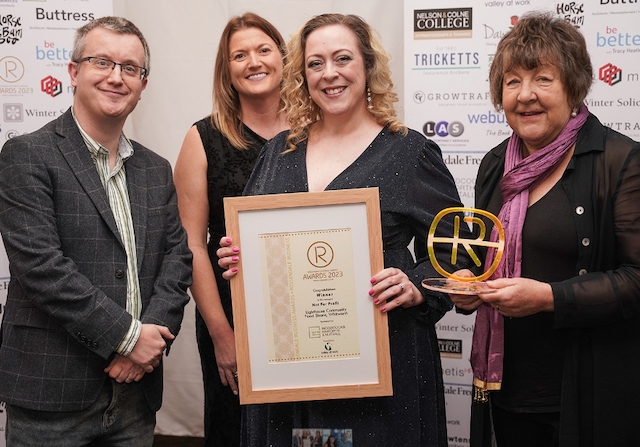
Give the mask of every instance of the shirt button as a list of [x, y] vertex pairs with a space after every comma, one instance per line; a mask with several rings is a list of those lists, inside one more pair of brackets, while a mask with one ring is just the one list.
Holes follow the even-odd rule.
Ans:
[[578, 273], [581, 276], [586, 274], [587, 272], [587, 270], [585, 269], [580, 269]]
[[118, 279], [120, 279], [124, 277], [124, 271], [120, 269], [117, 269], [115, 273], [115, 277]]
[[582, 245], [586, 247], [589, 246], [590, 242], [590, 239], [588, 238], [583, 238], [582, 241]]
[[581, 215], [584, 213], [584, 208], [581, 206], [577, 206], [575, 210], [576, 214]]

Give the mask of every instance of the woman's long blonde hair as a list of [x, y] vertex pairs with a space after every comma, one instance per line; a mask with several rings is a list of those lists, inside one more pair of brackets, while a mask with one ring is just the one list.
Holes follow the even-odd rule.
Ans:
[[355, 15], [331, 14], [317, 15], [311, 19], [294, 35], [289, 43], [287, 57], [283, 72], [284, 85], [281, 92], [287, 117], [291, 130], [287, 139], [288, 147], [285, 152], [294, 151], [298, 144], [308, 138], [308, 126], [322, 119], [322, 111], [310, 98], [305, 71], [304, 57], [307, 39], [312, 32], [322, 27], [330, 25], [344, 25], [356, 35], [364, 61], [368, 87], [371, 94], [370, 111], [380, 125], [389, 127], [390, 131], [406, 135], [407, 127], [397, 119], [394, 103], [398, 101], [397, 95], [393, 90], [393, 83], [389, 66], [390, 56], [384, 49], [376, 32], [361, 18]]

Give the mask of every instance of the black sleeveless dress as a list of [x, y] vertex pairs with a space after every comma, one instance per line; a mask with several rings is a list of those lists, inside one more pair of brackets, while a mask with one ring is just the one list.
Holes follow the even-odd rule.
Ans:
[[[231, 298], [229, 283], [222, 278], [222, 269], [218, 266], [216, 252], [220, 238], [226, 234], [224, 217], [223, 198], [241, 195], [251, 173], [257, 157], [266, 140], [244, 126], [244, 133], [251, 143], [247, 149], [240, 150], [232, 146], [228, 139], [221, 134], [219, 130], [213, 127], [209, 116], [194, 124], [199, 132], [207, 158], [207, 175], [209, 211], [209, 232], [210, 238], [208, 249], [216, 280], [222, 305], [229, 322], [233, 328]], [[240, 409], [238, 397], [232, 393], [230, 387], [221, 384], [213, 344], [203, 319], [196, 310], [196, 334], [202, 369], [205, 395], [205, 446], [229, 447], [240, 446]]]

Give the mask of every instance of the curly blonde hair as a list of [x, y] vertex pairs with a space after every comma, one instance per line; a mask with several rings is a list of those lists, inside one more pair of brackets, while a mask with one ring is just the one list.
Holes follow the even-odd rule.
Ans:
[[376, 32], [360, 16], [331, 13], [314, 16], [291, 38], [288, 47], [287, 59], [283, 71], [284, 86], [281, 92], [288, 121], [291, 130], [287, 140], [288, 146], [286, 152], [294, 151], [299, 143], [307, 140], [309, 125], [322, 119], [322, 111], [310, 98], [305, 71], [304, 59], [307, 39], [313, 31], [328, 25], [343, 25], [354, 33], [358, 41], [360, 50], [363, 55], [368, 87], [371, 93], [370, 111], [380, 125], [388, 126], [391, 132], [407, 135], [407, 127], [397, 119], [394, 103], [398, 101], [397, 95], [393, 90], [394, 86], [389, 65], [390, 56], [384, 49]]

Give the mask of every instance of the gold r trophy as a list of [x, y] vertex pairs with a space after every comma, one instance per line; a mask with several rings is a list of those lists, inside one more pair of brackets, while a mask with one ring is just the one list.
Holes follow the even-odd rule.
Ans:
[[[505, 240], [504, 229], [498, 218], [490, 212], [481, 209], [461, 207], [444, 208], [435, 216], [428, 233], [427, 242], [427, 249], [431, 263], [435, 270], [444, 277], [440, 278], [427, 278], [422, 281], [422, 286], [430, 290], [453, 294], [474, 295], [481, 293], [491, 293], [496, 291], [488, 287], [484, 281], [492, 275], [498, 267], [504, 250]], [[463, 277], [447, 271], [440, 265], [434, 251], [434, 244], [451, 245], [451, 266], [456, 264], [460, 246], [464, 247], [466, 251], [477, 267], [481, 266], [482, 262], [472, 246], [478, 246], [496, 249], [492, 263], [480, 276]], [[454, 229], [452, 237], [435, 236], [436, 229], [442, 218], [451, 213], [463, 214], [463, 221], [472, 226], [477, 225], [479, 229], [478, 237], [474, 239], [460, 238], [460, 228], [461, 222], [460, 215], [454, 216]], [[485, 222], [478, 215], [486, 217], [493, 223], [498, 233], [498, 241], [492, 241], [484, 238], [490, 238]]]

